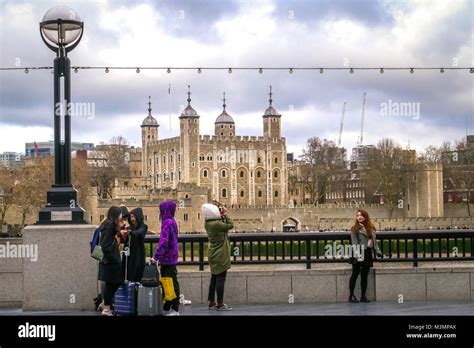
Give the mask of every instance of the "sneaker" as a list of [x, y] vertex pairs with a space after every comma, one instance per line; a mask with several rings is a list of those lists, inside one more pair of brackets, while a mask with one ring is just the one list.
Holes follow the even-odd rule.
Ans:
[[349, 302], [354, 303], [359, 303], [359, 300], [354, 296], [356, 295], [353, 295], [349, 297]]
[[183, 301], [183, 305], [187, 306], [185, 305], [190, 305], [193, 303], [189, 300], [185, 300]]
[[221, 304], [223, 305], [219, 305], [215, 307], [217, 311], [223, 311], [232, 310], [232, 307], [226, 304]]
[[114, 316], [114, 314], [110, 308], [110, 307], [108, 308], [104, 308], [102, 311], [102, 315], [105, 316]]
[[181, 315], [178, 313], [180, 312], [172, 309], [165, 315], [167, 316], [177, 316]]
[[362, 296], [360, 300], [360, 302], [363, 302], [368, 303], [372, 301], [368, 300], [365, 296]]
[[216, 303], [212, 303], [214, 304], [209, 304], [208, 307], [209, 310], [214, 309], [216, 309], [217, 305]]

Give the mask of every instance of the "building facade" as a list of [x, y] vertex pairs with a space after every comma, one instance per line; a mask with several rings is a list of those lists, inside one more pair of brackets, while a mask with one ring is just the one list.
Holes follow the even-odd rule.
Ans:
[[287, 181], [287, 156], [285, 139], [281, 134], [281, 116], [273, 106], [271, 86], [269, 104], [262, 117], [263, 136], [240, 136], [237, 131], [235, 122], [227, 110], [225, 94], [223, 100], [223, 109], [220, 115], [216, 118], [214, 135], [200, 135], [200, 116], [191, 105], [191, 94], [188, 90], [187, 105], [180, 115], [180, 136], [163, 140], [159, 138], [159, 124], [152, 115], [151, 102], [149, 102], [148, 115], [142, 123], [142, 160], [143, 186], [154, 191], [169, 188], [176, 189], [179, 183], [191, 184], [209, 189], [211, 199], [230, 205], [257, 206], [279, 206], [288, 204]]

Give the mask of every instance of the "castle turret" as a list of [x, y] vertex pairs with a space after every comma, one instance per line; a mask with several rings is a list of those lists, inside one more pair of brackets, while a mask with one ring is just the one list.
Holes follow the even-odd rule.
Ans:
[[151, 96], [149, 96], [148, 109], [148, 115], [143, 121], [141, 126], [142, 130], [142, 177], [146, 178], [145, 185], [150, 185], [153, 178], [154, 173], [152, 171], [152, 154], [150, 154], [148, 150], [150, 143], [158, 140], [158, 131], [159, 125], [156, 119], [152, 116], [151, 111], [152, 111], [151, 104]]
[[225, 93], [223, 93], [223, 109], [222, 113], [218, 116], [215, 122], [215, 135], [218, 136], [234, 136], [235, 134], [235, 123], [232, 117], [227, 113], [226, 108], [226, 104]]
[[180, 153], [182, 160], [180, 165], [183, 173], [182, 181], [186, 183], [189, 182], [197, 182], [199, 173], [199, 150], [200, 146], [199, 135], [199, 119], [200, 117], [191, 105], [191, 96], [190, 87], [188, 84], [188, 104], [180, 116]]
[[272, 86], [270, 86], [269, 99], [269, 105], [265, 112], [263, 116], [264, 137], [273, 138], [281, 138], [281, 116], [272, 105], [273, 100], [272, 99]]

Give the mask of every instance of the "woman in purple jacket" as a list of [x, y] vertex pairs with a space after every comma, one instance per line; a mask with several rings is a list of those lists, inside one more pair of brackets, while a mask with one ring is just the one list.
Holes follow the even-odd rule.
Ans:
[[165, 201], [160, 203], [160, 218], [162, 221], [162, 225], [159, 243], [152, 259], [152, 263], [158, 261], [160, 265], [160, 269], [161, 277], [171, 277], [173, 280], [173, 284], [176, 298], [170, 301], [166, 301], [162, 307], [167, 315], [174, 316], [179, 315], [179, 309], [180, 293], [179, 284], [177, 278], [177, 270], [176, 266], [178, 262], [179, 249], [178, 246], [178, 227], [174, 217], [176, 209], [176, 203], [172, 201]]

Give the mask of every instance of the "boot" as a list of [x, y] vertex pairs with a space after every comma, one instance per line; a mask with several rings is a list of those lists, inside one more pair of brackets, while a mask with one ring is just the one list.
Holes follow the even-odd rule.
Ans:
[[360, 302], [363, 302], [368, 303], [372, 301], [368, 300], [366, 296], [361, 296]]
[[349, 298], [349, 302], [352, 303], [359, 303], [359, 301], [356, 297], [355, 295], [351, 295]]

